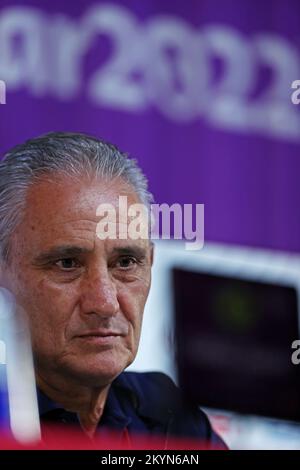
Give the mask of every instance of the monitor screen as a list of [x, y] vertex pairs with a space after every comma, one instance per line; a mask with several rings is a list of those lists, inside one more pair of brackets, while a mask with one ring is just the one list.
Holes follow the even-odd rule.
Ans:
[[173, 269], [178, 372], [179, 382], [187, 399], [195, 401], [202, 406], [254, 415], [258, 415], [296, 421], [300, 421], [300, 366], [292, 363], [292, 344], [299, 336], [296, 288], [279, 285], [178, 269]]

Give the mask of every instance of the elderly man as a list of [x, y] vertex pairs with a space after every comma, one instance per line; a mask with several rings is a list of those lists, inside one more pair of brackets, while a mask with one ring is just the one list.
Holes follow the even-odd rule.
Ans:
[[[173, 436], [204, 440], [213, 446], [224, 445], [214, 433], [204, 413], [195, 407], [186, 407], [182, 402], [179, 391], [168, 377], [159, 373], [132, 373], [122, 371], [134, 360], [138, 347], [144, 307], [150, 289], [153, 248], [151, 241], [144, 237], [100, 237], [98, 231], [99, 207], [115, 207], [118, 214], [118, 198], [126, 195], [128, 206], [141, 203], [148, 208], [151, 201], [146, 180], [136, 163], [111, 145], [86, 135], [71, 133], [52, 133], [28, 141], [7, 153], [0, 165], [0, 239], [2, 284], [10, 290], [27, 313], [30, 325], [40, 408], [41, 421], [76, 424], [90, 437], [106, 429], [113, 429], [121, 436], [133, 441], [136, 433], [159, 435], [165, 440]], [[131, 221], [123, 217], [123, 226]]]

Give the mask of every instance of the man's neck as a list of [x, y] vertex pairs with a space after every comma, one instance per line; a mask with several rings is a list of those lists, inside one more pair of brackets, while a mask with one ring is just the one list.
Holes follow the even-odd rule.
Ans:
[[103, 412], [110, 386], [110, 384], [102, 387], [86, 387], [65, 381], [62, 383], [57, 384], [57, 381], [45, 379], [42, 375], [37, 373], [36, 377], [38, 388], [44, 393], [53, 401], [60, 404], [66, 410], [77, 413], [81, 426], [84, 431], [89, 437], [93, 437]]

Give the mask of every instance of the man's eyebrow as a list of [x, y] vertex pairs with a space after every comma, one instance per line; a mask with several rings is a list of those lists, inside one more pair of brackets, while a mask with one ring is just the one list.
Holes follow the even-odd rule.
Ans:
[[34, 259], [34, 264], [40, 265], [45, 264], [56, 259], [71, 258], [84, 254], [89, 253], [90, 249], [85, 248], [71, 245], [64, 245], [60, 246], [54, 247], [46, 251], [41, 253], [37, 255]]

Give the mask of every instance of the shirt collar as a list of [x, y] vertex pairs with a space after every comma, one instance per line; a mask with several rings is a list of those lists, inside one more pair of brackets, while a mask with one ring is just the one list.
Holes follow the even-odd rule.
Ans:
[[[124, 428], [128, 426], [132, 420], [130, 414], [127, 414], [124, 408], [123, 404], [122, 395], [116, 393], [115, 387], [117, 384], [117, 380], [113, 382], [109, 390], [102, 419], [101, 422], [114, 428]], [[40, 417], [51, 411], [59, 410], [64, 411], [64, 406], [50, 399], [41, 389], [37, 387], [37, 393], [39, 413]]]
[[41, 416], [50, 411], [56, 410], [59, 409], [63, 409], [63, 406], [53, 401], [46, 395], [37, 387], [37, 397], [38, 401], [39, 415]]
[[[132, 385], [128, 379], [127, 375], [123, 371], [112, 383], [108, 395], [103, 415], [101, 422], [115, 428], [125, 428], [131, 423], [133, 409], [139, 416], [143, 416], [157, 425], [162, 425], [170, 420], [170, 409], [161, 406], [157, 402], [155, 407], [152, 403], [145, 402], [145, 400], [141, 400], [137, 392], [134, 391]], [[53, 401], [48, 397], [39, 389], [37, 390], [39, 413], [41, 416], [48, 412], [55, 410], [64, 410], [62, 405]]]

